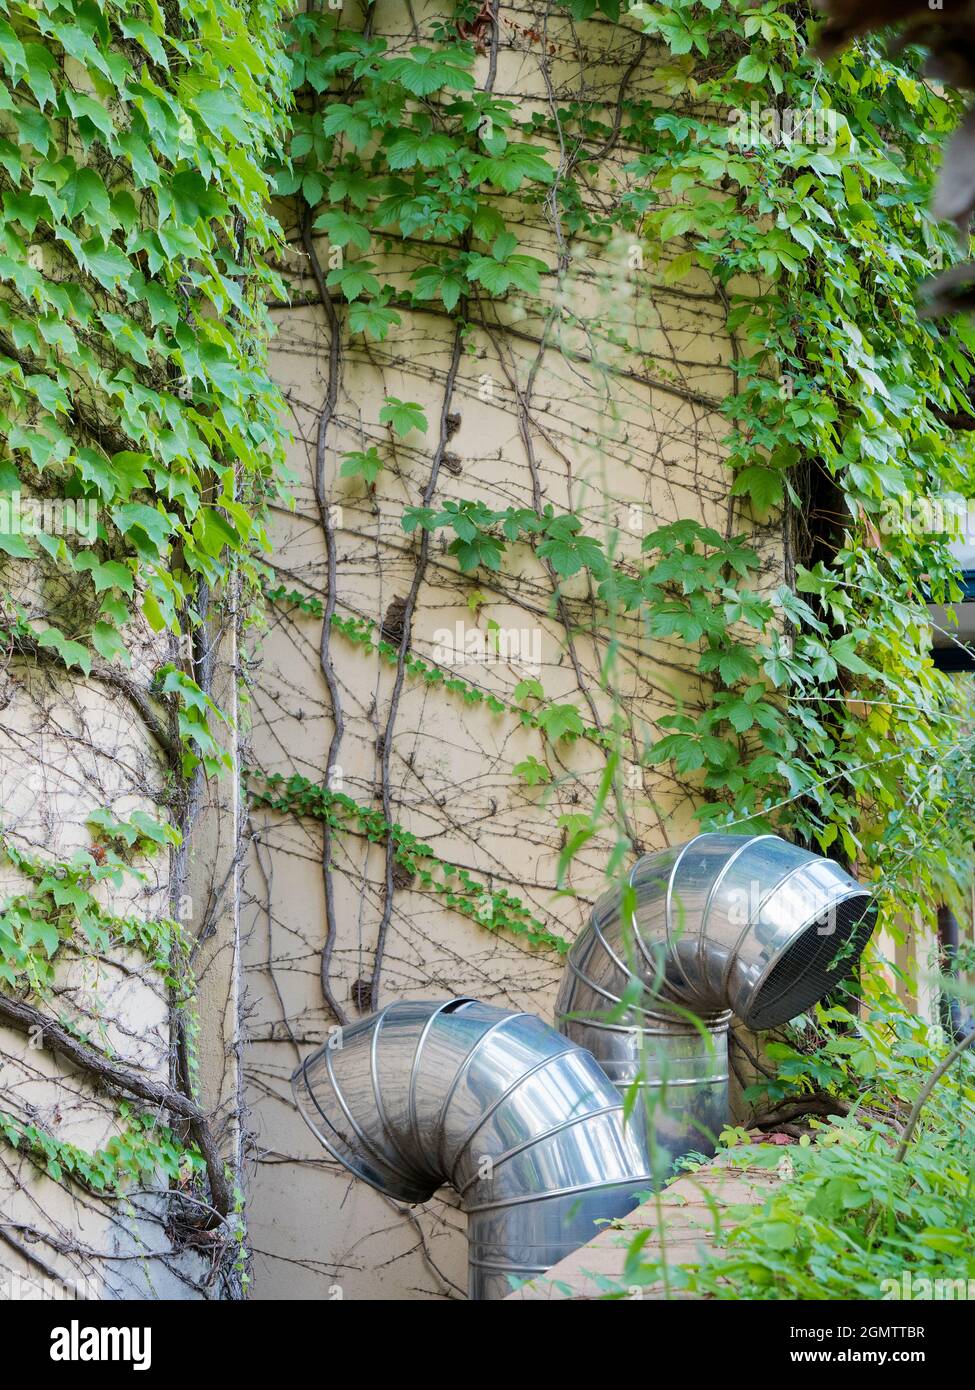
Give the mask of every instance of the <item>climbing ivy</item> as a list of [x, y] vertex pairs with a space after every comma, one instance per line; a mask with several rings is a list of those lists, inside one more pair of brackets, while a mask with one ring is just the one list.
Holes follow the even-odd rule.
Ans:
[[[63, 862], [49, 862], [20, 850], [7, 836], [0, 836], [0, 852], [8, 863], [30, 881], [30, 891], [11, 895], [0, 907], [0, 977], [13, 987], [24, 987], [41, 996], [48, 996], [54, 977], [54, 963], [63, 946], [70, 942], [104, 955], [114, 946], [139, 948], [184, 1005], [193, 994], [193, 983], [187, 962], [189, 946], [180, 924], [169, 917], [151, 921], [134, 914], [120, 915], [107, 911], [97, 896], [102, 884], [119, 889], [127, 877], [145, 878], [143, 873], [115, 850], [96, 843], [92, 850], [79, 850]], [[135, 848], [168, 843], [175, 832], [140, 812], [122, 822], [104, 808], [92, 814], [88, 821], [108, 836]]]
[[[0, 647], [19, 663], [52, 665], [127, 696], [167, 758], [162, 798], [182, 825], [192, 778], [222, 771], [232, 763], [213, 732], [225, 718], [209, 693], [199, 650], [226, 590], [232, 594], [231, 622], [244, 625], [264, 572], [266, 504], [284, 485], [280, 396], [266, 372], [267, 297], [281, 291], [270, 261], [281, 245], [263, 165], [282, 140], [288, 99], [278, 0], [190, 0], [179, 6], [148, 0], [0, 0], [0, 424], [6, 447], [0, 463]], [[113, 1194], [134, 1183], [192, 1184], [203, 1221], [231, 1218], [235, 1201], [206, 1118], [194, 1099], [196, 1067], [189, 942], [179, 922], [111, 912], [105, 904], [146, 854], [180, 847], [180, 831], [140, 810], [123, 815], [102, 807], [89, 816], [92, 844], [61, 861], [28, 852], [10, 824], [0, 843], [5, 862], [27, 883], [0, 908], [0, 978], [4, 1021], [28, 1030], [121, 1096], [117, 1135], [91, 1155], [24, 1119], [0, 1115], [0, 1133], [57, 1180]], [[98, 957], [122, 948], [138, 950], [163, 979], [172, 1006], [173, 1086], [126, 1069], [112, 1051], [96, 991], [89, 1004], [97, 1038], [82, 1037], [79, 1020], [63, 1018], [55, 977], [67, 954]], [[160, 1122], [164, 1110], [179, 1118], [179, 1133]], [[195, 1181], [205, 1168], [209, 1190]]]
[[[98, 836], [91, 850], [77, 851], [65, 862], [46, 862], [19, 849], [7, 836], [0, 837], [0, 851], [7, 862], [31, 883], [28, 891], [11, 895], [0, 906], [0, 979], [22, 995], [27, 993], [55, 1007], [63, 1025], [82, 1040], [112, 1053], [104, 1037], [88, 1038], [75, 1020], [65, 1017], [54, 995], [55, 971], [66, 947], [102, 956], [119, 947], [138, 950], [161, 976], [176, 1006], [186, 1011], [187, 1060], [190, 1086], [196, 1087], [195, 1022], [191, 1012], [195, 991], [189, 943], [179, 923], [166, 917], [152, 922], [134, 914], [120, 915], [107, 911], [97, 896], [105, 886], [118, 889], [127, 877], [145, 878], [144, 873], [130, 862], [131, 854], [153, 852], [180, 839], [174, 829], [137, 810], [124, 820], [101, 807], [87, 818]], [[96, 1193], [119, 1193], [134, 1182], [189, 1180], [205, 1168], [199, 1150], [160, 1122], [158, 1115], [138, 1111], [127, 1101], [118, 1105], [119, 1132], [101, 1149], [90, 1153], [32, 1123], [0, 1112], [0, 1133], [15, 1148], [29, 1155], [53, 1180], [78, 1182]], [[95, 1032], [101, 1034], [97, 993], [90, 1002]]]
[[[449, 694], [458, 696], [469, 706], [482, 705], [493, 713], [512, 715], [522, 726], [541, 730], [551, 742], [565, 740], [570, 743], [580, 736], [603, 748], [610, 746], [611, 740], [607, 733], [584, 721], [575, 705], [548, 700], [540, 682], [534, 678], [523, 679], [515, 688], [513, 701], [506, 701], [461, 677], [453, 675], [444, 667], [423, 659], [410, 652], [405, 659], [406, 673], [432, 687], [439, 687]], [[391, 643], [375, 636], [377, 624], [366, 618], [333, 614], [329, 626], [362, 651], [377, 653], [386, 664], [395, 665], [398, 660], [398, 649]], [[286, 603], [295, 605], [305, 614], [323, 617], [324, 608], [319, 598], [281, 585], [264, 591], [267, 602], [279, 605]], [[537, 702], [538, 708], [527, 707], [529, 699]]]
[[[957, 686], [931, 667], [925, 602], [959, 597], [945, 536], [877, 530], [891, 499], [970, 491], [971, 469], [943, 417], [965, 408], [975, 340], [968, 324], [927, 321], [915, 304], [924, 275], [954, 254], [953, 237], [927, 213], [935, 147], [958, 119], [958, 99], [919, 80], [912, 52], [891, 58], [869, 41], [825, 69], [808, 51], [817, 19], [806, 6], [693, 0], [630, 7], [579, 0], [566, 8], [577, 21], [595, 14], [643, 29], [654, 46], [658, 96], [620, 95], [621, 136], [642, 153], [629, 167], [635, 181], [607, 215], [587, 213], [574, 170], [557, 179], [554, 192], [567, 231], [634, 239], [670, 283], [703, 269], [723, 299], [735, 348], [734, 389], [724, 402], [727, 460], [743, 533], [724, 535], [688, 520], [644, 538], [642, 567], [621, 562], [613, 533], [593, 536], [572, 513], [492, 508], [476, 497], [405, 509], [404, 530], [451, 530], [450, 550], [463, 572], [498, 571], [509, 544], [529, 542], [560, 582], [589, 573], [608, 614], [640, 612], [650, 637], [685, 641], [715, 694], [703, 710], [686, 707], [662, 721], [649, 750], [630, 749], [635, 761], [667, 765], [696, 791], [703, 825], [774, 828], [869, 866], [905, 899], [925, 908], [962, 868], [968, 848], [932, 839], [946, 815], [946, 788], [968, 747], [958, 736]], [[383, 339], [405, 308], [437, 299], [445, 313], [462, 314], [466, 295], [538, 295], [544, 265], [523, 254], [493, 195], [512, 192], [529, 205], [553, 182], [550, 152], [554, 140], [601, 141], [606, 132], [583, 101], [531, 116], [532, 144], [512, 103], [473, 87], [469, 16], [460, 9], [427, 41], [391, 58], [382, 37], [350, 31], [324, 10], [292, 21], [291, 77], [302, 107], [276, 190], [308, 202], [331, 250], [327, 283], [350, 304], [347, 331]], [[765, 592], [748, 529], [784, 507], [794, 569], [774, 593]], [[406, 288], [368, 258], [378, 240], [407, 237], [421, 259]], [[836, 512], [831, 535], [805, 533], [801, 517], [826, 480]], [[384, 460], [375, 448], [346, 456], [343, 472], [373, 485]], [[609, 322], [604, 340], [627, 346]]]
[[[16, 560], [43, 558], [74, 579], [73, 601], [62, 610], [39, 611], [13, 586], [3, 614], [4, 640], [29, 653], [44, 649], [88, 675], [95, 656], [110, 664], [128, 665], [133, 620], [189, 641], [200, 620], [198, 586], [219, 584], [231, 570], [253, 579], [264, 536], [261, 503], [280, 483], [278, 395], [267, 377], [265, 293], [279, 284], [265, 257], [278, 243], [260, 160], [279, 143], [285, 87], [275, 0], [193, 0], [173, 11], [148, 0], [120, 4], [105, 0], [1, 0], [0, 28], [0, 420], [10, 452], [0, 467], [0, 491], [15, 502], [26, 496], [86, 504], [92, 521], [80, 537], [49, 523], [49, 511], [30, 529], [6, 524], [0, 548]], [[181, 729], [188, 764], [221, 765], [196, 711], [197, 683], [186, 676], [160, 691], [185, 711]]]
[[173, 1182], [188, 1181], [203, 1169], [202, 1157], [194, 1147], [188, 1147], [154, 1116], [133, 1114], [130, 1106], [123, 1104], [119, 1108], [120, 1132], [111, 1138], [103, 1148], [88, 1152], [12, 1115], [0, 1111], [0, 1132], [13, 1148], [28, 1155], [47, 1176], [58, 1182], [69, 1179], [100, 1195], [124, 1193], [129, 1187], [154, 1181], [161, 1174]]
[[[275, 188], [281, 196], [297, 196], [315, 212], [313, 229], [329, 238], [330, 254], [326, 285], [336, 288], [350, 305], [348, 330], [381, 341], [402, 320], [392, 301], [402, 296], [392, 282], [383, 283], [368, 253], [392, 229], [420, 244], [421, 262], [411, 273], [405, 303], [436, 301], [451, 315], [474, 286], [496, 295], [514, 289], [537, 293], [544, 263], [522, 252], [491, 195], [501, 191], [531, 202], [555, 177], [544, 148], [519, 138], [515, 102], [474, 87], [474, 45], [452, 38], [433, 47], [416, 43], [405, 55], [388, 56], [386, 39], [343, 27], [341, 16], [324, 10], [297, 15], [291, 22], [291, 82], [300, 102], [286, 159], [277, 166]], [[395, 402], [383, 417], [398, 429], [409, 403]], [[425, 428], [421, 411], [413, 424]]]
[[279, 774], [264, 775], [252, 773], [246, 778], [252, 804], [299, 817], [308, 817], [326, 822], [333, 828], [366, 837], [371, 843], [382, 843], [391, 836], [396, 864], [419, 891], [439, 896], [447, 908], [480, 923], [484, 928], [523, 937], [532, 944], [566, 952], [571, 943], [526, 908], [522, 900], [502, 887], [490, 888], [464, 868], [443, 860], [432, 847], [398, 824], [387, 822], [379, 811], [361, 804], [344, 793], [313, 783], [299, 774], [286, 779]]
[[[918, 308], [918, 287], [930, 270], [955, 254], [953, 238], [927, 211], [937, 145], [958, 118], [958, 98], [919, 79], [912, 51], [893, 57], [867, 41], [824, 69], [808, 50], [817, 20], [805, 6], [678, 0], [673, 4], [636, 6], [630, 13], [668, 54], [659, 70], [675, 108], [641, 115], [648, 148], [634, 166], [647, 185], [625, 197], [671, 280], [700, 267], [723, 289], [737, 348], [735, 392], [724, 401], [734, 493], [759, 518], [783, 503], [791, 510], [797, 597], [779, 594], [778, 612], [747, 590], [736, 600], [722, 581], [712, 601], [693, 576], [679, 575], [688, 640], [704, 639], [720, 685], [713, 707], [681, 716], [655, 751], [703, 770], [709, 824], [727, 807], [736, 823], [761, 813], [777, 826], [875, 867], [905, 900], [924, 908], [969, 857], [970, 825], [951, 846], [931, 833], [945, 820], [947, 782], [937, 770], [962, 757], [956, 687], [931, 667], [925, 601], [959, 597], [945, 535], [877, 529], [890, 500], [971, 492], [971, 465], [942, 418], [968, 408], [965, 388], [972, 372], [972, 327], [926, 320]], [[835, 516], [832, 537], [803, 534], [801, 511], [824, 480]], [[738, 617], [764, 633], [761, 680], [784, 714], [772, 713], [739, 642]], [[751, 729], [742, 703], [751, 697], [766, 716], [750, 756], [740, 736]], [[743, 141], [742, 118], [757, 120], [762, 128]], [[807, 137], [816, 129], [829, 131], [828, 143]]]

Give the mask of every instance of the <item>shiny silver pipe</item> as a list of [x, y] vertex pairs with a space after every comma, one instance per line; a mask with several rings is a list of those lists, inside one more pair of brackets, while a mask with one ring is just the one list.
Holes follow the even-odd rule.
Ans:
[[[797, 1015], [829, 991], [850, 969], [870, 935], [877, 912], [868, 893], [838, 865], [773, 837], [705, 834], [685, 845], [639, 859], [623, 888], [613, 888], [596, 903], [589, 924], [572, 948], [557, 1006], [560, 1033], [536, 1018], [460, 998], [444, 1002], [401, 1002], [343, 1029], [299, 1067], [292, 1080], [298, 1107], [327, 1150], [370, 1185], [401, 1202], [423, 1202], [443, 1186], [454, 1187], [469, 1218], [470, 1298], [504, 1298], [515, 1281], [544, 1271], [596, 1234], [596, 1222], [622, 1216], [689, 1151], [710, 1152], [727, 1117], [727, 1033], [732, 1011], [751, 1029], [766, 1029]], [[638, 1103], [623, 1108], [629, 1091]]]
[[588, 1053], [535, 1017], [460, 998], [445, 1002], [399, 1002], [344, 1029], [303, 1063], [292, 1079], [298, 1108], [326, 1148], [353, 1172], [390, 1197], [409, 1203], [427, 1201], [442, 1185], [454, 1188], [469, 1219], [469, 1298], [502, 1299], [517, 1281], [545, 1271], [595, 1235], [598, 1221], [627, 1212], [652, 1185], [644, 1150], [634, 1128], [624, 1124], [622, 1098]]
[[709, 832], [684, 845], [640, 858], [623, 889], [615, 886], [595, 904], [589, 924], [572, 947], [556, 1007], [556, 1024], [565, 1035], [588, 1049], [623, 1093], [635, 1086], [648, 1149], [656, 1172], [692, 1151], [710, 1154], [728, 1117], [728, 1028], [732, 1013], [755, 1032], [789, 1021], [829, 992], [853, 967], [873, 929], [877, 910], [869, 893], [836, 863], [770, 835], [745, 837]]

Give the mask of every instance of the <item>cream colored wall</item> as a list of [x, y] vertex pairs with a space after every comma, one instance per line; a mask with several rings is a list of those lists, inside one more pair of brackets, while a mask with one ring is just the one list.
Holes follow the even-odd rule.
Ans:
[[[119, 816], [138, 808], [153, 814], [164, 784], [163, 768], [139, 717], [123, 696], [56, 672], [14, 662], [1, 676], [3, 713], [0, 729], [0, 800], [4, 832], [15, 847], [50, 861], [65, 858], [93, 843], [84, 818], [99, 806], [113, 806]], [[179, 1286], [163, 1263], [102, 1260], [103, 1253], [132, 1253], [138, 1246], [171, 1254], [157, 1197], [135, 1195], [131, 1223], [122, 1217], [116, 1203], [107, 1203], [41, 1175], [31, 1159], [4, 1144], [0, 1152], [0, 1206], [4, 1234], [33, 1257], [26, 1261], [8, 1240], [0, 1243], [0, 1299], [26, 1297], [34, 1280], [39, 1297], [46, 1277], [56, 1275], [84, 1297], [130, 1296], [153, 1289], [170, 1297]], [[52, 999], [41, 1006], [55, 1018], [66, 1019], [125, 1065], [166, 1081], [169, 1075], [169, 1005], [163, 981], [138, 952], [120, 950], [104, 955], [66, 949], [59, 954]], [[45, 1049], [43, 1034], [25, 1035], [0, 1027], [0, 1110], [90, 1151], [104, 1145], [118, 1129], [115, 1104], [94, 1092], [85, 1078]], [[143, 864], [146, 882], [99, 894], [105, 908], [150, 918], [169, 914], [166, 860]], [[0, 896], [4, 901], [30, 885], [6, 863], [0, 869]]]
[[[155, 668], [177, 655], [167, 639], [132, 625], [127, 634], [134, 665], [106, 682], [97, 663], [90, 679], [52, 664], [7, 659], [0, 664], [0, 825], [8, 842], [20, 851], [52, 864], [94, 844], [87, 816], [105, 806], [121, 818], [141, 809], [157, 819], [174, 818], [172, 771], [143, 717]], [[213, 1295], [211, 1260], [173, 1234], [174, 1206], [155, 1183], [104, 1198], [66, 1179], [54, 1181], [26, 1153], [0, 1142], [0, 1301], [32, 1298], [192, 1298]], [[190, 939], [200, 939], [193, 961], [200, 987], [199, 1092], [227, 1160], [236, 1168], [239, 1136], [237, 1083], [239, 848], [237, 779], [229, 774], [221, 782], [200, 786], [189, 814], [191, 829], [184, 851], [133, 860], [142, 877], [101, 884], [95, 895], [107, 911], [149, 919], [178, 916]], [[76, 950], [69, 941], [59, 951], [50, 998], [32, 999], [41, 1013], [67, 1024], [117, 1063], [153, 1080], [170, 1083], [172, 1058], [169, 991], [160, 972], [136, 949]], [[0, 1111], [90, 1152], [120, 1133], [119, 1098], [93, 1087], [89, 1078], [50, 1050], [43, 1030], [28, 1035], [0, 1025]], [[52, 601], [71, 602], [57, 566], [9, 559], [2, 567], [3, 588], [34, 618], [50, 613]], [[214, 692], [234, 714], [237, 638], [213, 627]], [[0, 856], [0, 903], [28, 889], [29, 882]]]
[[[721, 440], [728, 430], [716, 407], [732, 386], [723, 308], [703, 275], [667, 285], [661, 267], [629, 270], [630, 238], [615, 246], [572, 239], [563, 283], [544, 276], [541, 300], [474, 304], [450, 408], [460, 419], [447, 447], [460, 468], [440, 471], [436, 500], [476, 496], [497, 507], [533, 504], [532, 460], [543, 501], [577, 510], [594, 536], [619, 526], [624, 558], [636, 560], [643, 533], [683, 516], [724, 529], [732, 522]], [[253, 1137], [248, 1209], [256, 1298], [459, 1298], [466, 1285], [465, 1222], [448, 1196], [408, 1214], [351, 1178], [325, 1155], [290, 1103], [289, 1073], [335, 1022], [323, 1002], [319, 973], [324, 934], [322, 837], [317, 823], [257, 811], [245, 909], [248, 1039], [245, 1067]], [[395, 819], [484, 882], [516, 893], [554, 930], [572, 939], [600, 888], [612, 842], [607, 834], [585, 846], [568, 873], [571, 896], [555, 891], [562, 816], [588, 810], [605, 763], [591, 743], [561, 744], [554, 757], [538, 733], [406, 677], [392, 741], [391, 788]], [[343, 331], [339, 400], [325, 440], [328, 499], [336, 506], [337, 613], [379, 619], [413, 579], [418, 543], [399, 526], [403, 507], [418, 502], [431, 468], [453, 339], [453, 324], [435, 313], [407, 313], [381, 346]], [[431, 660], [438, 629], [496, 623], [540, 632], [542, 683], [549, 698], [575, 703], [588, 724], [587, 692], [604, 721], [613, 710], [598, 681], [608, 638], [583, 580], [565, 585], [579, 675], [552, 607], [552, 580], [529, 547], [513, 547], [500, 575], [463, 576], [435, 539], [418, 597], [411, 650]], [[550, 1017], [561, 966], [557, 955], [482, 928], [410, 885], [395, 889], [379, 992], [381, 1001], [465, 994]], [[264, 642], [255, 691], [252, 760], [259, 768], [324, 781], [333, 722], [319, 660], [321, 622], [292, 608], [278, 611]], [[295, 512], [276, 517], [276, 581], [325, 598], [325, 549], [311, 484], [319, 414], [326, 397], [329, 337], [320, 306], [281, 310], [272, 370], [287, 395], [294, 430]], [[384, 897], [384, 847], [340, 835], [331, 868], [338, 905], [331, 986], [350, 1019], [357, 1018], [354, 982], [370, 980]], [[370, 806], [380, 805], [378, 740], [387, 722], [394, 672], [335, 633], [330, 644], [347, 726], [339, 756], [343, 791]], [[648, 642], [635, 621], [622, 626], [615, 677], [633, 759], [661, 715], [708, 698], [681, 643]], [[583, 25], [579, 50], [569, 30], [550, 21], [552, 87], [560, 99], [585, 82], [611, 122], [621, 73], [634, 55], [635, 32]], [[626, 792], [625, 810], [646, 849], [687, 838], [695, 828], [686, 791], [664, 769], [645, 768]], [[537, 46], [524, 45], [510, 25], [530, 23], [525, 11], [504, 4], [496, 93], [520, 97], [519, 120], [547, 104]], [[508, 208], [522, 249], [556, 267], [561, 233], [545, 206]], [[423, 404], [431, 429], [397, 441], [377, 419], [386, 394]], [[337, 477], [342, 454], [374, 444], [389, 462], [372, 496], [359, 481]], [[457, 674], [509, 700], [522, 674], [507, 665], [467, 665]], [[374, 27], [397, 44], [412, 42], [403, 5], [379, 3]], [[528, 754], [547, 760], [555, 777], [550, 789], [527, 789], [511, 771]], [[289, 268], [294, 298], [315, 297], [292, 217]], [[776, 520], [756, 536], [770, 583], [782, 579], [780, 534]], [[620, 147], [603, 161], [600, 197], [636, 152]], [[405, 285], [410, 257], [386, 258], [377, 244], [369, 255]], [[650, 52], [631, 74], [631, 92], [655, 88]], [[610, 324], [632, 349], [624, 353], [600, 335]], [[485, 596], [476, 618], [466, 603], [475, 587]]]

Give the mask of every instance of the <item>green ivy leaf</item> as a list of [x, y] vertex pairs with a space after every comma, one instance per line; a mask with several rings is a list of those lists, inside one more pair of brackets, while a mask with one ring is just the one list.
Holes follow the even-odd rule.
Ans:
[[739, 61], [736, 70], [735, 76], [743, 81], [754, 83], [762, 82], [768, 71], [768, 63], [756, 54], [748, 54]]
[[117, 659], [121, 660], [125, 665], [131, 665], [131, 658], [121, 636], [113, 626], [105, 622], [99, 621], [92, 627], [91, 640], [97, 652], [108, 662], [113, 662]]
[[370, 487], [374, 485], [384, 465], [375, 447], [371, 446], [368, 450], [355, 452], [345, 455], [340, 471], [340, 476], [362, 477]]
[[461, 90], [469, 90], [475, 86], [474, 76], [460, 64], [456, 55], [417, 46], [411, 49], [411, 57], [394, 59], [384, 64], [384, 77], [398, 82], [416, 97], [425, 97], [445, 87]]
[[371, 243], [371, 235], [367, 226], [362, 222], [341, 211], [330, 211], [321, 215], [314, 224], [316, 230], [325, 232], [330, 242], [339, 248], [351, 244], [363, 251], [368, 251]]
[[347, 300], [354, 301], [365, 293], [374, 298], [380, 294], [381, 288], [379, 280], [372, 272], [375, 268], [372, 262], [363, 260], [332, 269], [326, 277], [326, 283], [329, 287], [338, 286]]
[[389, 425], [397, 435], [404, 436], [414, 429], [426, 432], [428, 428], [428, 422], [421, 406], [414, 402], [406, 402], [388, 395], [379, 415], [380, 423]]
[[554, 179], [554, 171], [545, 158], [545, 151], [538, 147], [514, 143], [509, 145], [503, 156], [495, 158], [489, 157], [479, 157], [472, 162], [469, 173], [472, 186], [476, 187], [485, 182], [492, 182], [505, 192], [513, 193], [527, 180], [547, 185]]
[[758, 513], [764, 515], [772, 508], [781, 504], [784, 498], [783, 475], [775, 470], [753, 465], [742, 470], [735, 479], [730, 492], [735, 496], [747, 496]]
[[40, 648], [55, 649], [68, 670], [76, 665], [88, 677], [91, 672], [91, 657], [86, 647], [76, 641], [67, 638], [57, 627], [51, 626], [40, 633], [37, 640]]
[[582, 735], [584, 731], [584, 726], [578, 711], [574, 706], [566, 704], [558, 704], [539, 711], [537, 716], [538, 724], [548, 738], [553, 742], [563, 739], [571, 740]]
[[400, 314], [376, 301], [352, 303], [349, 310], [349, 330], [354, 333], [365, 333], [380, 342], [384, 341], [391, 329], [401, 324]]
[[529, 786], [543, 785], [552, 781], [552, 773], [545, 764], [536, 759], [533, 754], [516, 764], [513, 769], [513, 774], [521, 778]]

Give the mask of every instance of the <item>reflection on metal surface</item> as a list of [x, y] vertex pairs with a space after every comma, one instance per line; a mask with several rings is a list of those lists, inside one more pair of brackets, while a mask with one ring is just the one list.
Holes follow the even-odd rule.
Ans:
[[590, 1055], [534, 1016], [514, 1013], [463, 998], [445, 1002], [399, 1002], [341, 1031], [339, 1045], [325, 1045], [301, 1066], [292, 1080], [299, 1109], [327, 1149], [359, 1176], [388, 1195], [409, 1203], [427, 1200], [441, 1185], [455, 1188], [469, 1217], [469, 1292], [472, 1299], [503, 1298], [512, 1288], [508, 1275], [522, 1279], [543, 1271], [592, 1237], [596, 1221], [628, 1211], [652, 1183], [634, 1127], [623, 1125], [621, 1097]]
[[[326, 1148], [355, 1174], [391, 1197], [411, 1203], [427, 1200], [441, 1185], [455, 1188], [469, 1217], [470, 1298], [503, 1298], [515, 1280], [542, 1272], [595, 1235], [597, 1221], [622, 1215], [688, 1151], [710, 1152], [727, 1116], [727, 1038], [732, 1011], [753, 1030], [773, 1027], [813, 1004], [848, 972], [869, 937], [877, 913], [869, 894], [836, 864], [773, 837], [705, 834], [685, 845], [639, 859], [624, 890], [615, 887], [597, 902], [589, 924], [572, 948], [557, 1006], [560, 1033], [536, 1018], [461, 998], [444, 1002], [402, 1001], [342, 1030], [301, 1065], [292, 1080], [299, 1109]], [[623, 1095], [637, 1087], [632, 1116], [624, 1120]]]
[[640, 858], [628, 877], [629, 894], [614, 887], [597, 902], [589, 923], [572, 948], [555, 1010], [558, 1026], [570, 1038], [591, 1051], [608, 1076], [623, 1089], [638, 1080], [645, 1102], [639, 1109], [657, 1173], [690, 1151], [710, 1153], [728, 1116], [728, 1029], [732, 1012], [748, 1027], [759, 1031], [783, 1023], [817, 1001], [850, 970], [870, 935], [877, 912], [869, 894], [837, 864], [771, 835], [745, 837], [710, 832], [684, 845]]

